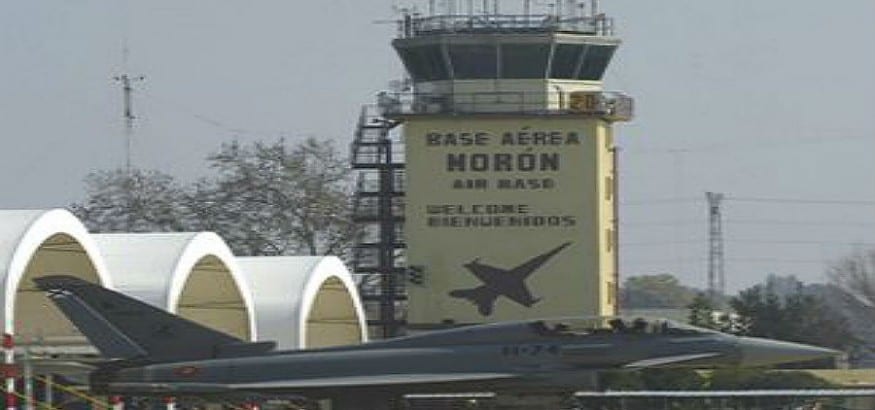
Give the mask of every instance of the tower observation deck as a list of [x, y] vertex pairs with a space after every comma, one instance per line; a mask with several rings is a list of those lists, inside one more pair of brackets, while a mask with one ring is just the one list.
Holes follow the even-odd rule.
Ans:
[[380, 104], [386, 115], [509, 113], [538, 114], [577, 114], [601, 116], [613, 121], [628, 121], [632, 115], [632, 99], [620, 93], [602, 91], [601, 81], [621, 40], [614, 36], [614, 21], [598, 11], [596, 2], [587, 3], [560, 0], [566, 11], [563, 15], [555, 11], [562, 8], [554, 4], [553, 13], [531, 14], [529, 1], [525, 1], [524, 14], [499, 14], [497, 10], [476, 14], [469, 8], [469, 14], [424, 15], [407, 12], [398, 23], [398, 35], [392, 43], [413, 82], [412, 92], [382, 94]]

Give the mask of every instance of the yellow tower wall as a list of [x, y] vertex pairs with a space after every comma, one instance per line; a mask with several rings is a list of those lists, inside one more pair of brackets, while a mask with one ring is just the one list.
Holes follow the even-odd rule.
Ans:
[[[613, 146], [610, 124], [600, 119], [574, 115], [497, 117], [499, 116], [409, 116], [404, 122], [407, 176], [405, 239], [408, 245], [407, 262], [414, 272], [407, 284], [409, 296], [408, 322], [413, 328], [452, 323], [476, 323], [546, 317], [614, 314], [615, 310], [614, 280], [616, 271], [614, 235]], [[491, 286], [474, 275], [477, 270], [513, 276], [513, 269], [551, 251], [556, 251], [524, 280], [534, 302], [527, 306], [500, 295], [487, 315], [468, 299], [451, 296], [450, 292]]]

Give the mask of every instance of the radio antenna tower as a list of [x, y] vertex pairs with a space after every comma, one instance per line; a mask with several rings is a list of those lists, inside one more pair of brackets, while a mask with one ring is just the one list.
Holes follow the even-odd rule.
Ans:
[[132, 97], [133, 87], [131, 83], [144, 80], [145, 76], [132, 76], [127, 73], [127, 63], [129, 51], [125, 40], [123, 48], [123, 67], [124, 73], [113, 78], [122, 86], [123, 96], [123, 117], [125, 124], [125, 130], [124, 134], [125, 140], [125, 169], [127, 174], [130, 175], [132, 167], [132, 145], [134, 122], [136, 117], [133, 113]]
[[706, 192], [706, 196], [708, 203], [709, 225], [709, 244], [708, 267], [708, 289], [709, 297], [713, 302], [717, 303], [725, 294], [724, 257], [724, 248], [721, 204], [725, 197], [723, 193]]

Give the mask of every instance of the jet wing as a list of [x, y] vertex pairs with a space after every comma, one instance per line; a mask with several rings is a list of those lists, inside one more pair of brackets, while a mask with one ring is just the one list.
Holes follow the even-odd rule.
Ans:
[[393, 385], [400, 385], [433, 384], [475, 381], [503, 380], [517, 378], [518, 374], [504, 373], [436, 373], [432, 374], [401, 374], [358, 376], [324, 377], [281, 380], [234, 384], [228, 385], [233, 389], [256, 391], [261, 390], [287, 390], [314, 388], [347, 387], [371, 387]]
[[148, 395], [173, 393], [184, 394], [209, 394], [228, 393], [235, 392], [233, 388], [225, 384], [211, 383], [149, 383], [145, 382], [141, 383], [133, 382], [116, 382], [107, 384], [107, 390], [113, 393], [138, 394]]
[[164, 395], [169, 394], [182, 395], [195, 394], [210, 395], [257, 394], [289, 391], [293, 392], [311, 389], [392, 386], [451, 383], [456, 382], [469, 382], [514, 379], [519, 375], [504, 373], [444, 373], [442, 374], [398, 374], [378, 376], [371, 375], [366, 376], [323, 377], [300, 379], [292, 379], [245, 383], [125, 383], [110, 383], [107, 387], [107, 391], [118, 394]]
[[510, 274], [519, 280], [523, 280], [525, 279], [539, 268], [555, 255], [571, 244], [571, 242], [567, 242], [543, 254], [534, 257], [510, 270]]
[[236, 389], [232, 385], [216, 383], [133, 383], [124, 382], [120, 383], [110, 383], [106, 390], [115, 394], [150, 396], [184, 396], [217, 397], [227, 400], [248, 401], [254, 400], [263, 401], [274, 399], [304, 399], [304, 397], [296, 394], [265, 395], [259, 392]]
[[485, 282], [499, 278], [507, 274], [508, 271], [491, 265], [480, 263], [474, 268], [467, 266], [466, 267], [474, 276], [480, 279]]
[[636, 369], [654, 367], [664, 367], [682, 363], [689, 362], [701, 359], [709, 358], [721, 355], [721, 353], [713, 352], [708, 352], [706, 353], [668, 356], [646, 359], [626, 364], [624, 368]]
[[495, 301], [499, 295], [495, 291], [491, 290], [484, 285], [470, 289], [461, 289], [448, 292], [451, 297], [466, 299], [477, 306], [480, 313], [486, 316], [491, 315]]

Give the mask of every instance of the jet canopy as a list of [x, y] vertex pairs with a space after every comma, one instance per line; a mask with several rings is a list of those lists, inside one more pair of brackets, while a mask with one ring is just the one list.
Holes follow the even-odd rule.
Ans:
[[678, 335], [700, 335], [718, 333], [710, 330], [690, 326], [664, 319], [652, 319], [637, 317], [611, 317], [566, 318], [496, 323], [460, 327], [431, 333], [428, 332], [374, 343], [383, 346], [435, 346], [461, 344], [480, 344], [509, 343], [529, 341], [533, 339], [572, 337], [627, 334]]
[[530, 322], [531, 329], [542, 336], [578, 336], [608, 334], [643, 334], [676, 335], [690, 335], [716, 333], [715, 331], [682, 324], [671, 320], [639, 317], [607, 316], [603, 317], [555, 319], [541, 320]]

